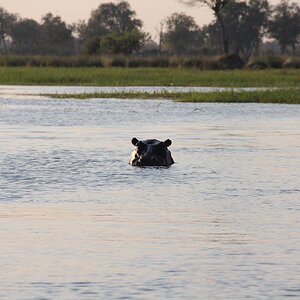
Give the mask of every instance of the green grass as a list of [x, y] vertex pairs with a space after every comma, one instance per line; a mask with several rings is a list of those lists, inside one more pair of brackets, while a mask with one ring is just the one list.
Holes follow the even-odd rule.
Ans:
[[300, 86], [300, 69], [288, 69], [246, 70], [230, 70], [216, 71], [191, 69], [171, 68], [79, 68], [31, 67], [0, 67], [0, 84], [15, 85], [73, 85], [96, 86], [196, 86], [239, 87], [296, 87]]
[[296, 104], [300, 104], [300, 89], [296, 88], [291, 88], [287, 89], [266, 90], [260, 91], [237, 91], [215, 92], [209, 92], [203, 93], [199, 92], [183, 93], [170, 93], [166, 92], [158, 93], [105, 93], [67, 94], [60, 95], [58, 94], [47, 95], [56, 98], [74, 98], [78, 99], [99, 98], [131, 99], [168, 99], [180, 102], [209, 102], [232, 103], [275, 103]]

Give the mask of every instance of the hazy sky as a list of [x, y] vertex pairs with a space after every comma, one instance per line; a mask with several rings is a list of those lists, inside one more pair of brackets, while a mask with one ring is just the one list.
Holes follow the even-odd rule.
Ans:
[[[89, 17], [92, 10], [97, 8], [100, 4], [108, 2], [119, 2], [113, 0], [109, 1], [101, 0], [76, 0], [78, 1], [70, 0], [0, 0], [0, 6], [12, 13], [17, 13], [24, 18], [32, 18], [38, 21], [40, 20], [42, 16], [49, 12], [56, 14], [62, 17], [62, 19], [68, 23], [76, 22], [80, 19], [87, 20]], [[144, 30], [151, 33], [154, 39], [155, 32], [155, 28], [159, 27], [159, 23], [161, 20], [175, 12], [181, 13], [182, 12], [194, 17], [199, 26], [209, 23], [213, 17], [211, 11], [206, 7], [191, 8], [182, 4], [177, 0], [128, 0], [133, 10], [137, 11], [137, 17], [141, 19], [144, 23]], [[269, 0], [269, 3], [274, 4], [281, 2], [278, 0]], [[300, 0], [295, 0], [292, 1], [300, 4]]]

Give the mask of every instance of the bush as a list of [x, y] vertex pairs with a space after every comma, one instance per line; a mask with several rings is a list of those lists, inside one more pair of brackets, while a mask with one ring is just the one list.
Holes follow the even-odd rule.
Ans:
[[269, 56], [267, 60], [268, 62], [269, 67], [272, 68], [282, 68], [284, 61], [283, 57], [277, 56]]
[[110, 58], [106, 61], [105, 66], [108, 67], [126, 67], [126, 61], [124, 57], [114, 57]]
[[244, 67], [245, 65], [245, 63], [242, 58], [235, 54], [228, 54], [230, 55], [226, 55], [220, 56], [218, 60], [222, 69], [240, 69]]
[[[240, 69], [244, 67], [245, 63], [241, 58], [235, 55], [221, 56], [212, 57], [212, 56], [203, 57], [191, 56], [121, 56], [87, 56], [83, 55], [73, 56], [29, 56], [7, 55], [0, 55], [0, 66], [15, 67], [25, 66], [28, 67], [109, 67], [126, 67], [135, 68], [142, 67], [165, 68], [169, 67], [176, 68], [194, 68], [204, 70]], [[247, 68], [253, 69], [280, 68], [300, 68], [300, 57], [263, 56], [255, 58], [247, 64]]]
[[150, 60], [144, 57], [132, 57], [134, 58], [129, 58], [128, 63], [127, 61], [127, 66], [131, 68], [144, 67], [149, 67], [150, 65]]
[[299, 69], [300, 67], [300, 57], [289, 57], [284, 61], [283, 66], [285, 68], [294, 68]]
[[257, 59], [252, 61], [251, 61], [247, 64], [247, 68], [254, 69], [262, 70], [268, 68], [268, 66], [266, 62], [262, 60]]
[[150, 60], [149, 66], [152, 67], [156, 67], [165, 68], [170, 66], [170, 60], [168, 58], [164, 57], [156, 56], [158, 57], [152, 57]]
[[26, 57], [22, 56], [12, 55], [6, 55], [4, 56], [0, 56], [0, 66], [14, 67], [25, 66], [26, 66], [27, 62], [27, 61]]
[[201, 68], [202, 70], [203, 66], [203, 62], [201, 58], [196, 58], [190, 57], [192, 58], [186, 57], [188, 58], [183, 59], [182, 63], [182, 67], [187, 68]]
[[282, 68], [283, 66], [284, 61], [283, 57], [277, 56], [263, 56], [261, 57], [255, 58], [247, 64], [247, 67], [253, 69], [257, 69], [276, 68], [274, 69]]

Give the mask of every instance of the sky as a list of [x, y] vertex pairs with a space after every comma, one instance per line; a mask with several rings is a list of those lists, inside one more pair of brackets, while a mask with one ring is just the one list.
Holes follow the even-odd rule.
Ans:
[[[66, 23], [70, 24], [79, 20], [88, 20], [92, 10], [96, 9], [99, 5], [108, 2], [113, 2], [117, 3], [119, 1], [113, 0], [108, 1], [106, 0], [71, 0], [0, 0], [0, 7], [2, 7], [11, 13], [17, 13], [23, 18], [31, 18], [40, 21], [41, 17], [47, 13], [50, 12], [61, 17]], [[137, 17], [143, 21], [145, 31], [150, 33], [155, 40], [156, 31], [159, 27], [159, 22], [175, 12], [180, 13], [184, 13], [195, 18], [195, 20], [199, 26], [202, 26], [209, 23], [214, 18], [209, 8], [204, 6], [195, 8], [188, 7], [177, 0], [127, 0], [130, 4], [132, 8], [137, 13]], [[269, 3], [276, 4], [280, 2], [280, 0], [269, 0]], [[294, 0], [293, 2], [300, 4], [300, 0]]]

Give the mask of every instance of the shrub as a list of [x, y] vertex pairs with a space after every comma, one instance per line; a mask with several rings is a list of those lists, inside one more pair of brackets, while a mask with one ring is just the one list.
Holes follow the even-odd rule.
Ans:
[[109, 58], [106, 62], [105, 66], [108, 67], [126, 67], [126, 59], [123, 57], [113, 57]]
[[22, 56], [12, 55], [4, 55], [6, 56], [1, 56], [0, 63], [1, 66], [16, 67], [22, 66], [26, 66], [27, 62], [27, 61], [26, 57]]
[[282, 68], [284, 61], [283, 57], [277, 56], [269, 56], [268, 55], [267, 60], [269, 67], [274, 68]]
[[129, 58], [128, 63], [127, 61], [127, 66], [132, 68], [143, 67], [149, 67], [150, 65], [150, 59], [144, 58], [146, 57], [132, 57], [134, 58]]
[[294, 68], [299, 69], [300, 67], [300, 57], [289, 57], [284, 61], [283, 66], [285, 68]]
[[257, 69], [260, 70], [268, 68], [268, 66], [266, 62], [262, 60], [258, 59], [250, 61], [247, 65], [247, 68], [253, 69]]
[[220, 67], [226, 69], [240, 69], [244, 67], [245, 65], [245, 63], [242, 58], [235, 54], [230, 54], [228, 55], [224, 55], [219, 57], [218, 60], [220, 64]]
[[158, 57], [152, 57], [149, 62], [149, 66], [154, 67], [158, 67], [165, 68], [170, 66], [170, 60], [168, 58], [164, 57], [156, 56]]
[[187, 68], [203, 68], [203, 62], [201, 58], [199, 58], [187, 57], [183, 59], [182, 63], [182, 67]]
[[278, 56], [264, 56], [256, 58], [255, 58], [247, 64], [248, 69], [249, 68], [256, 69], [277, 68], [282, 68], [283, 66], [284, 60], [282, 57]]

